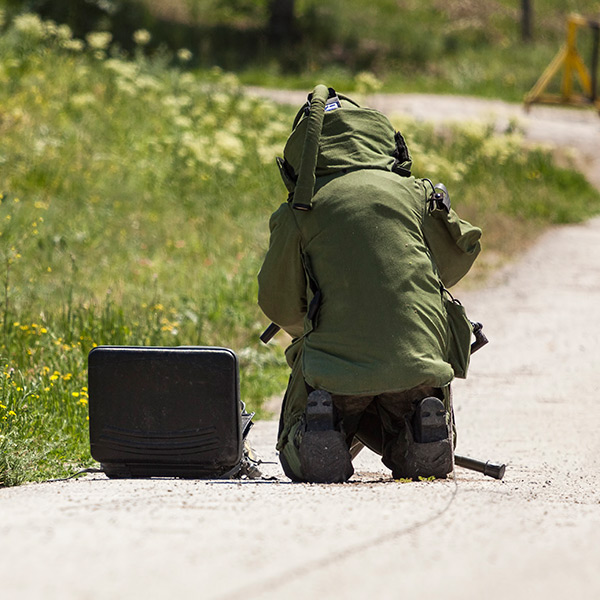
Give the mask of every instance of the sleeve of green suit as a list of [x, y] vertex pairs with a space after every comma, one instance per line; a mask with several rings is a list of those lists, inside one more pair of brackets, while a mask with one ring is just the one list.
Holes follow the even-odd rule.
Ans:
[[444, 286], [448, 288], [454, 285], [467, 274], [481, 250], [480, 238], [482, 233], [480, 229], [461, 219], [454, 210], [447, 211], [439, 209], [426, 211], [423, 222], [423, 232]]
[[295, 338], [303, 334], [304, 325], [303, 321], [307, 308], [307, 282], [301, 258], [301, 249], [300, 232], [297, 227], [290, 206], [284, 203], [270, 218], [270, 239], [269, 248], [258, 276], [259, 289], [258, 298], [259, 305], [265, 315]]

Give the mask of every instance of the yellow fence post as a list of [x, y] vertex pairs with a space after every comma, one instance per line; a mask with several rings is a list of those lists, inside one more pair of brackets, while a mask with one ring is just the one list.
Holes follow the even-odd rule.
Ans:
[[[596, 73], [598, 62], [597, 58], [598, 48], [597, 38], [600, 24], [573, 13], [568, 19], [567, 28], [566, 42], [528, 94], [524, 98], [526, 110], [534, 103], [547, 103], [566, 104], [578, 106], [593, 105], [600, 111], [600, 102], [597, 98], [595, 87], [597, 79]], [[593, 72], [591, 77], [580, 54], [577, 49], [577, 31], [580, 26], [590, 26], [594, 31], [594, 55], [592, 59]], [[563, 68], [561, 91], [560, 95], [545, 93], [546, 88], [554, 77]], [[573, 81], [574, 75], [577, 75], [582, 89], [583, 94], [573, 94]]]

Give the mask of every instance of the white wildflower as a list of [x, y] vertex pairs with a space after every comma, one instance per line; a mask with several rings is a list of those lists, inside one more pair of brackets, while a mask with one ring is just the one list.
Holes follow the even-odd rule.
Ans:
[[133, 80], [136, 76], [138, 72], [138, 69], [135, 63], [125, 61], [117, 59], [108, 59], [103, 63], [107, 68], [115, 73], [124, 79]]
[[133, 83], [127, 80], [123, 79], [117, 79], [116, 83], [119, 90], [130, 96], [135, 96], [137, 93], [137, 89]]
[[242, 123], [239, 118], [233, 117], [228, 120], [227, 125], [227, 130], [231, 133], [235, 135], [240, 135], [244, 129]]
[[147, 45], [151, 41], [151, 36], [150, 32], [145, 29], [139, 29], [134, 32], [133, 37], [134, 42], [138, 45], [141, 46]]
[[84, 48], [84, 42], [79, 39], [69, 39], [67, 40], [63, 40], [60, 44], [63, 48], [77, 52], [81, 52]]
[[231, 101], [231, 97], [230, 95], [225, 93], [220, 92], [215, 94], [214, 94], [212, 98], [213, 102], [218, 106], [223, 107], [229, 106], [229, 105]]
[[284, 141], [286, 136], [289, 134], [289, 125], [280, 121], [272, 121], [267, 124], [261, 135], [265, 138]]
[[88, 93], [82, 93], [73, 95], [70, 99], [70, 102], [74, 107], [81, 108], [94, 104], [96, 100], [95, 96], [91, 93], [87, 92]]
[[224, 87], [229, 88], [229, 92], [230, 90], [239, 88], [240, 84], [238, 77], [233, 73], [226, 73], [222, 75], [219, 81]]
[[281, 144], [273, 144], [269, 145], [259, 144], [257, 149], [257, 153], [260, 161], [264, 164], [275, 164], [275, 157], [281, 154]]
[[44, 26], [40, 18], [36, 14], [28, 13], [27, 13], [16, 16], [13, 22], [15, 30], [23, 34], [31, 37], [40, 39], [44, 36], [45, 32]]
[[207, 113], [203, 115], [202, 121], [202, 125], [207, 128], [211, 129], [216, 128], [219, 122], [215, 114], [211, 112], [207, 112]]
[[109, 32], [90, 32], [86, 37], [88, 44], [92, 49], [97, 50], [105, 50], [109, 45], [112, 40], [112, 34]]
[[242, 154], [244, 149], [243, 144], [237, 136], [226, 130], [216, 131], [214, 140], [216, 149], [222, 153], [225, 157], [238, 157]]
[[72, 36], [72, 32], [70, 28], [67, 24], [62, 24], [57, 27], [56, 32], [56, 37], [60, 40], [64, 41], [71, 40]]
[[156, 90], [160, 88], [160, 84], [156, 78], [150, 75], [141, 75], [136, 78], [135, 82], [138, 88], [142, 90]]
[[174, 118], [174, 124], [179, 128], [183, 129], [187, 129], [191, 128], [193, 124], [192, 120], [188, 117], [184, 115], [179, 115]]
[[481, 147], [481, 156], [500, 165], [505, 164], [509, 158], [518, 156], [523, 152], [522, 147], [522, 136], [513, 134], [505, 136], [494, 135], [485, 139]]
[[178, 59], [182, 62], [189, 62], [192, 58], [193, 56], [191, 51], [185, 48], [180, 48], [182, 49], [178, 50], [177, 55]]
[[204, 139], [195, 136], [189, 131], [185, 131], [181, 138], [181, 146], [186, 150], [199, 162], [203, 162], [206, 158], [207, 153], [209, 146]]
[[196, 83], [196, 79], [192, 73], [187, 72], [182, 74], [180, 78], [180, 82], [182, 86], [190, 86]]

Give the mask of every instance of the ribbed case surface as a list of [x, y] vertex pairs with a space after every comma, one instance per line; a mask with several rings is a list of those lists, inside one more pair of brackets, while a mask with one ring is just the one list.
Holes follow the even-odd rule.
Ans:
[[232, 350], [215, 347], [144, 347], [100, 346], [91, 351], [88, 358], [89, 416], [91, 454], [94, 459], [101, 462], [106, 473], [112, 477], [180, 476], [185, 477], [220, 477], [237, 466], [242, 454], [238, 361]]

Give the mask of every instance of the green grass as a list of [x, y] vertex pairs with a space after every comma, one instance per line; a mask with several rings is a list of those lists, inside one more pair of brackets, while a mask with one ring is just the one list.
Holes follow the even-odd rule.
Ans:
[[[234, 76], [218, 70], [189, 72], [186, 63], [164, 52], [146, 58], [140, 48], [127, 60], [97, 35], [84, 42], [72, 38], [68, 29], [28, 16], [21, 17], [0, 31], [0, 195], [0, 486], [62, 476], [90, 463], [87, 415], [87, 354], [95, 345], [215, 345], [233, 348], [240, 358], [242, 396], [250, 409], [260, 411], [263, 400], [283, 391], [288, 376], [280, 345], [262, 346], [257, 337], [268, 323], [256, 305], [257, 274], [268, 243], [268, 215], [287, 197], [273, 161], [285, 142], [295, 110], [245, 96]], [[517, 133], [495, 136], [489, 128], [472, 126], [443, 133], [423, 124], [400, 122], [414, 156], [415, 174], [446, 182], [459, 213], [485, 227], [485, 254], [504, 258], [518, 251], [532, 234], [548, 224], [576, 221], [600, 210], [600, 197], [578, 173], [555, 167], [547, 151], [524, 149]]]

